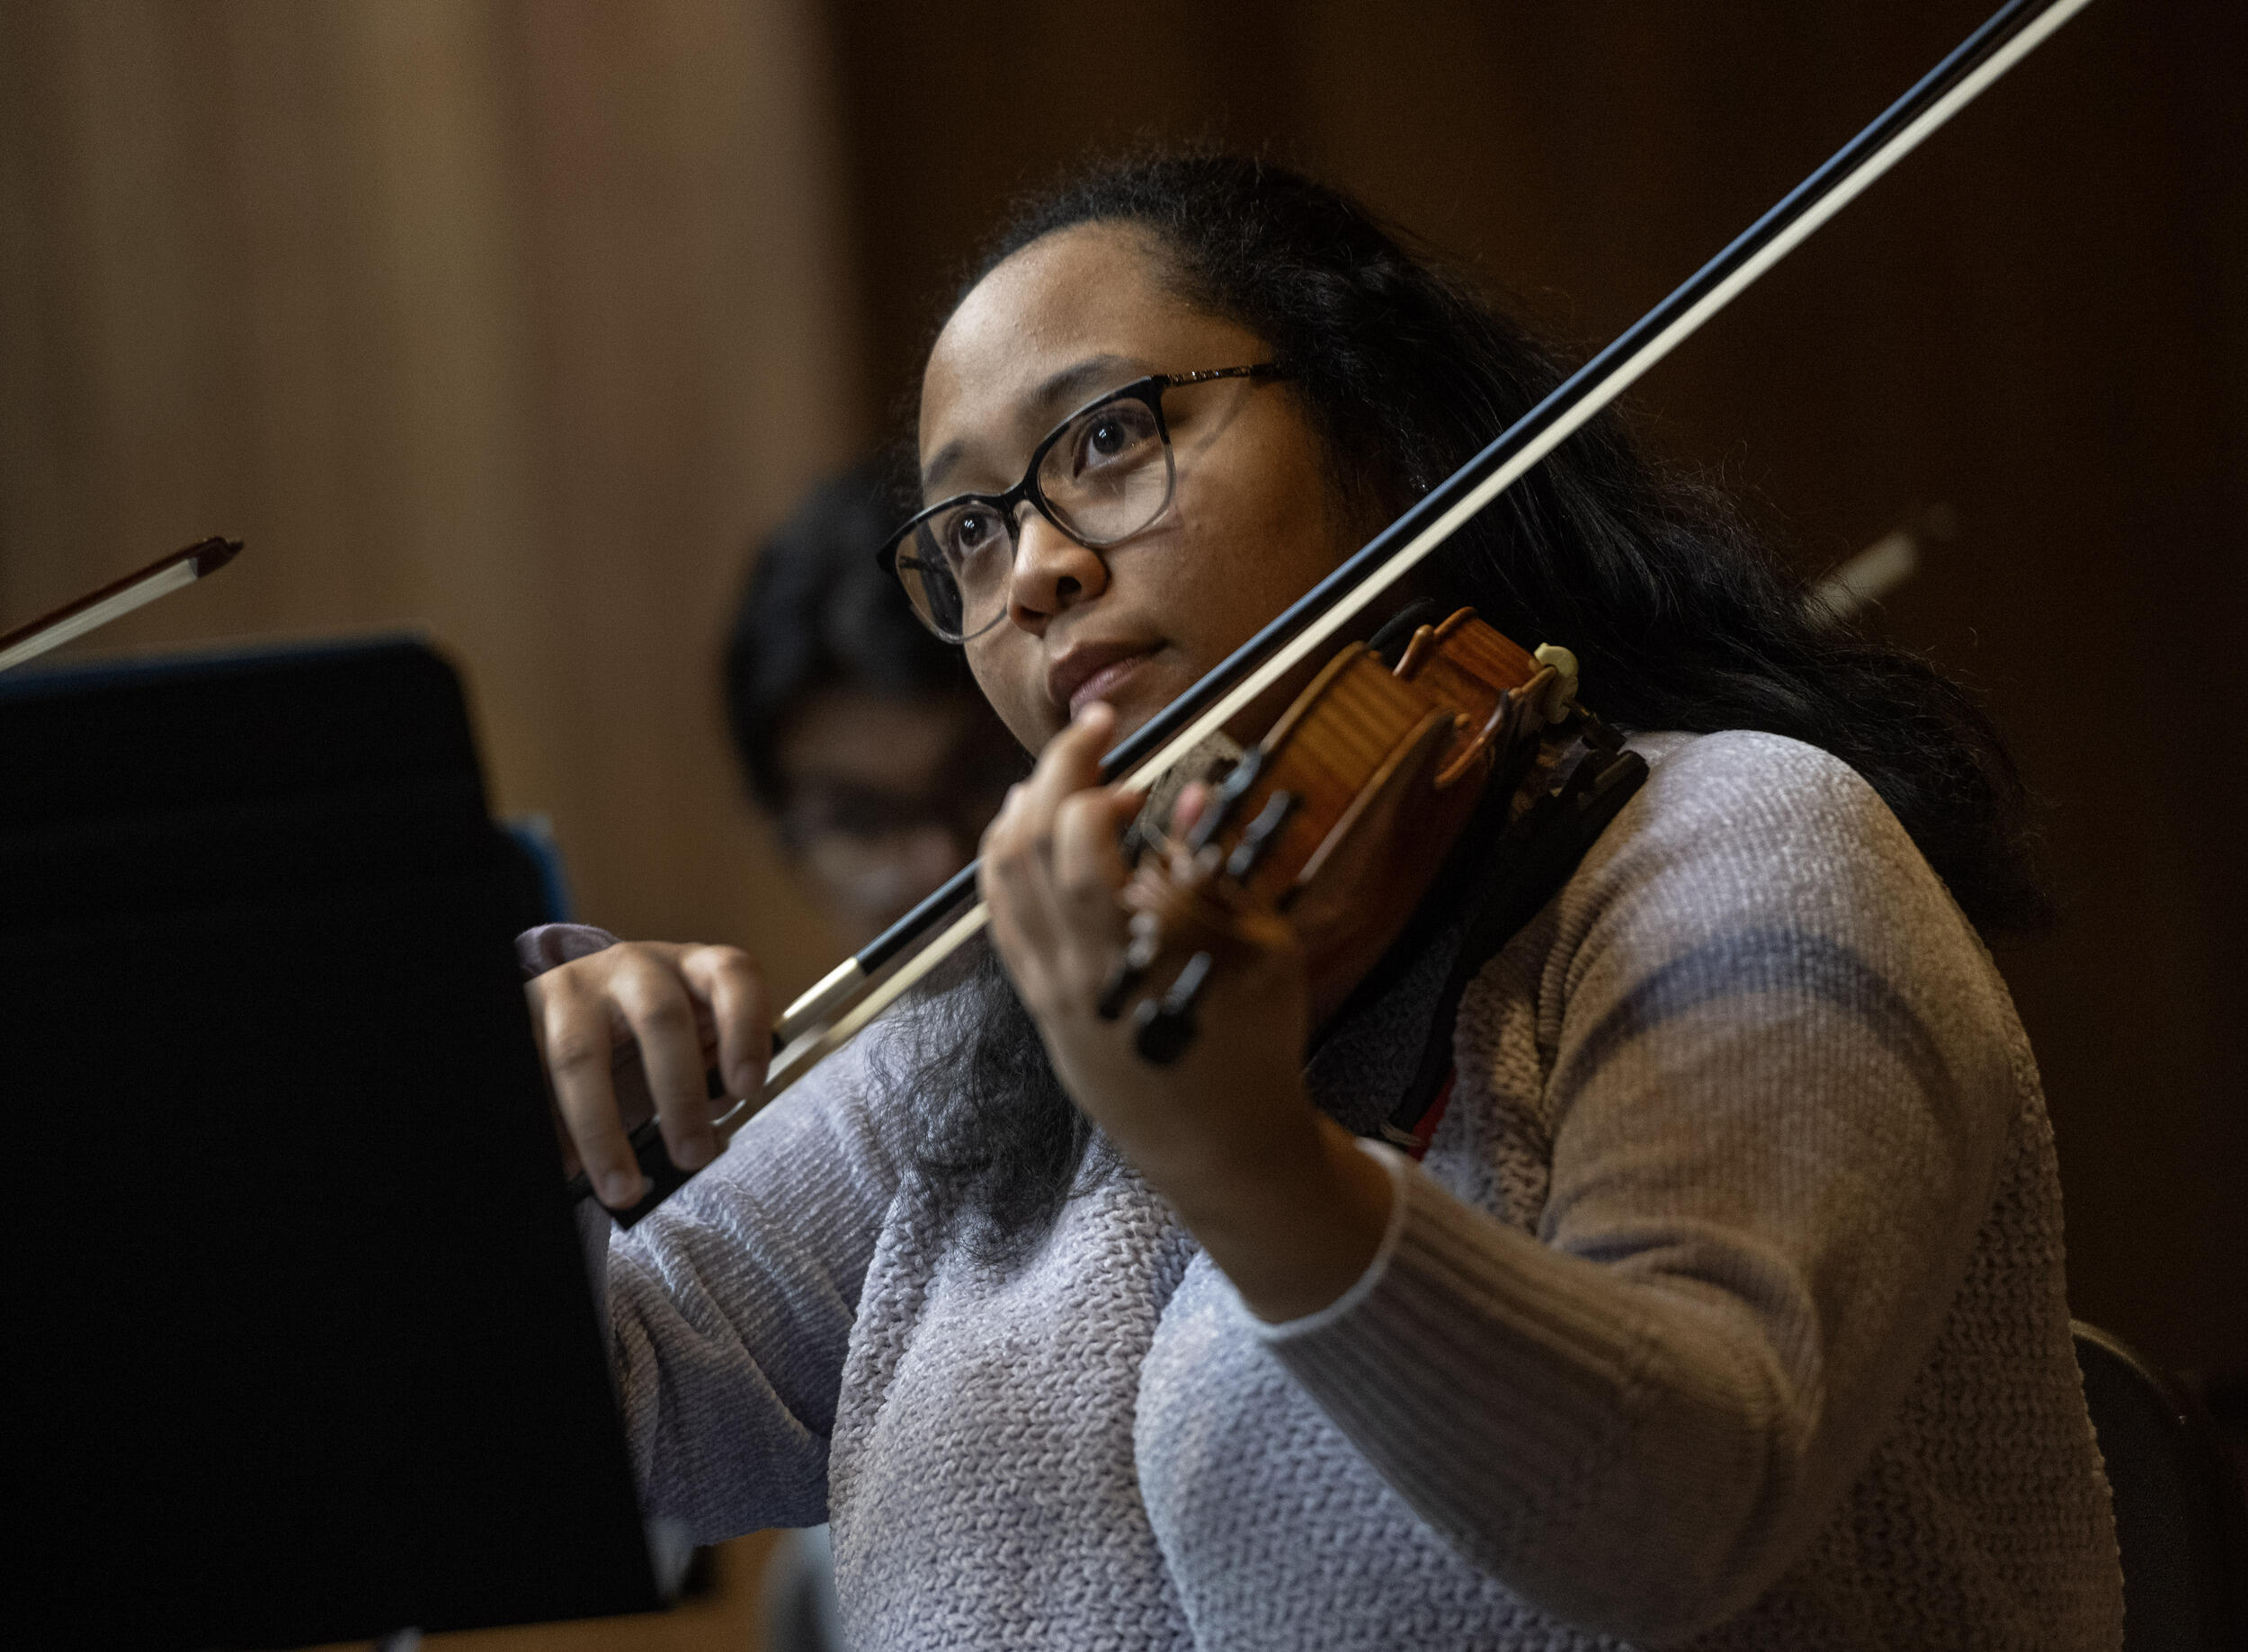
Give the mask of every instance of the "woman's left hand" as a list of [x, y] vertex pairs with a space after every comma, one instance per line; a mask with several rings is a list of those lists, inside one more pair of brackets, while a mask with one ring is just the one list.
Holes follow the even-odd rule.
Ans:
[[1177, 1211], [1258, 1315], [1277, 1321], [1316, 1310], [1347, 1290], [1372, 1259], [1387, 1221], [1390, 1192], [1387, 1172], [1355, 1148], [1350, 1135], [1311, 1106], [1301, 1076], [1310, 1002], [1306, 961], [1289, 927], [1277, 919], [1252, 958], [1217, 973], [1197, 1005], [1200, 1032], [1175, 1063], [1157, 1067], [1132, 1049], [1130, 1018], [1102, 1019], [1095, 1004], [1127, 938], [1118, 895], [1129, 875], [1118, 840], [1141, 798], [1098, 782], [1098, 763], [1115, 721], [1108, 706], [1095, 703], [1048, 745], [1030, 779], [1014, 789], [984, 837], [980, 889], [990, 908], [994, 940], [1067, 1093]]

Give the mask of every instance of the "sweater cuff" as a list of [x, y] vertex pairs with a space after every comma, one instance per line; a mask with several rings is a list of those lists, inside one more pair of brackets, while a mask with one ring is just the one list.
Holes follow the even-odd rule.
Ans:
[[516, 954], [524, 979], [528, 980], [558, 966], [597, 952], [617, 943], [618, 937], [603, 929], [583, 924], [549, 924], [522, 932], [515, 939]]
[[1258, 1334], [1270, 1344], [1324, 1331], [1350, 1317], [1376, 1288], [1387, 1271], [1405, 1225], [1408, 1201], [1405, 1176], [1413, 1163], [1402, 1154], [1383, 1143], [1357, 1137], [1353, 1145], [1383, 1165], [1390, 1181], [1391, 1197], [1384, 1233], [1375, 1254], [1359, 1278], [1337, 1299], [1322, 1308], [1293, 1319], [1276, 1323], [1255, 1319]]

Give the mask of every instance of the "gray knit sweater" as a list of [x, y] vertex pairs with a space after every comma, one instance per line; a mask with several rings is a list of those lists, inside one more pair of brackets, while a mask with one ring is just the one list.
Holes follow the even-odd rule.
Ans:
[[[627, 1424], [648, 1504], [708, 1537], [832, 1519], [844, 1618], [854, 1647], [1307, 1648], [2115, 1648], [2121, 1592], [2107, 1494], [2070, 1350], [2053, 1148], [2034, 1066], [2001, 980], [1934, 876], [1868, 786], [1833, 758], [1777, 737], [1647, 737], [1654, 774], [1557, 897], [1481, 972], [1459, 1009], [1455, 1097], [1423, 1165], [1378, 1147], [1397, 1192], [1390, 1230], [1364, 1278], [1325, 1311], [1278, 1327], [1256, 1321], [1165, 1208], [1127, 1168], [1098, 1174], [1029, 1262], [1002, 1276], [977, 1265], [910, 1167], [916, 1117], [876, 1033], [757, 1118], [714, 1167], [607, 1253], [607, 1295]], [[1420, 1048], [1443, 947], [1319, 1052], [1310, 1077], [1323, 1106], [1360, 1128], [1386, 1112]]]

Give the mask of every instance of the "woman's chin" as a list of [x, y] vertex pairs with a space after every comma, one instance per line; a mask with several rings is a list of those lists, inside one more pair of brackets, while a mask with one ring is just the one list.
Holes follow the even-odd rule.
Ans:
[[1170, 683], [1167, 674], [1149, 667], [1134, 673], [1104, 697], [1115, 715], [1115, 724], [1111, 738], [1111, 746], [1131, 737], [1164, 710], [1187, 684]]

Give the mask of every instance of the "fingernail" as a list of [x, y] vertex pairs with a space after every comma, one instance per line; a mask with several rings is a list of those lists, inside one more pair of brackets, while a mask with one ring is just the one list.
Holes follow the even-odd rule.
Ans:
[[678, 1168], [689, 1171], [698, 1170], [709, 1163], [712, 1156], [709, 1142], [700, 1139], [691, 1139], [679, 1146], [673, 1155], [674, 1162]]
[[638, 1202], [644, 1194], [647, 1184], [645, 1179], [636, 1172], [614, 1170], [605, 1174], [602, 1182], [603, 1201], [613, 1209], [627, 1209]]

